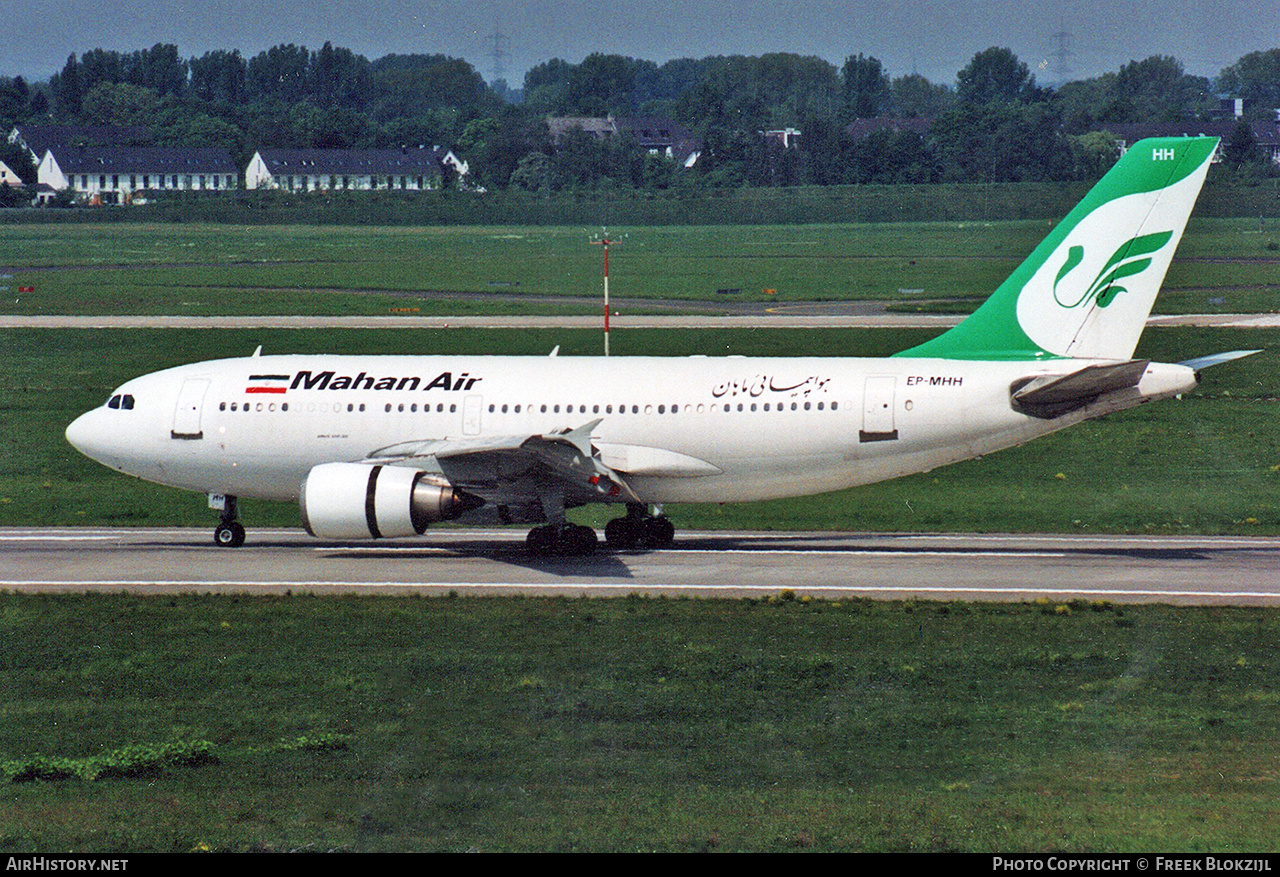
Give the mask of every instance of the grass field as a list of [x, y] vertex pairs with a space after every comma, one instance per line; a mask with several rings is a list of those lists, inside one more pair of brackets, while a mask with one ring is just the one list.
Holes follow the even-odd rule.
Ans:
[[[581, 313], [593, 309], [601, 288], [601, 249], [588, 243], [600, 228], [540, 227], [392, 227], [153, 225], [0, 225], [0, 269], [9, 276], [2, 309], [8, 313], [159, 314], [384, 314], [393, 308], [415, 307], [425, 314], [564, 309], [521, 297], [564, 296], [582, 298]], [[971, 309], [1001, 282], [1052, 226], [1046, 220], [987, 223], [908, 223], [855, 225], [643, 227], [608, 230], [622, 242], [611, 250], [611, 291], [616, 299], [706, 300], [710, 306], [730, 301], [880, 300], [936, 309], [938, 301]], [[1157, 307], [1164, 312], [1275, 311], [1280, 291], [1280, 220], [1203, 220], [1192, 222]], [[494, 302], [493, 293], [518, 296], [514, 302]]]
[[5, 697], [0, 707], [0, 851], [368, 850], [697, 851], [1273, 851], [1280, 784], [1280, 630], [1267, 610], [1033, 604], [984, 606], [916, 603], [740, 601], [412, 598], [32, 596], [0, 595]]
[[[1276, 430], [1279, 333], [1270, 331], [1155, 329], [1146, 331], [1139, 354], [1173, 362], [1221, 350], [1263, 347], [1267, 352], [1205, 371], [1205, 384], [1179, 401], [1172, 400], [1090, 422], [1019, 448], [901, 480], [808, 498], [736, 505], [680, 505], [667, 509], [678, 527], [990, 532], [1280, 533], [1280, 437]], [[126, 478], [79, 455], [63, 439], [64, 426], [80, 413], [99, 404], [125, 379], [170, 365], [250, 352], [261, 343], [267, 352], [484, 353], [542, 354], [559, 344], [563, 355], [596, 354], [598, 334], [590, 331], [451, 331], [94, 331], [0, 330], [9, 376], [0, 389], [0, 517], [8, 524], [213, 525], [203, 497]], [[632, 331], [614, 333], [617, 354], [885, 355], [926, 339], [926, 331]], [[246, 526], [299, 525], [296, 506], [244, 502]], [[580, 521], [600, 526], [614, 512], [610, 506], [573, 512]]]

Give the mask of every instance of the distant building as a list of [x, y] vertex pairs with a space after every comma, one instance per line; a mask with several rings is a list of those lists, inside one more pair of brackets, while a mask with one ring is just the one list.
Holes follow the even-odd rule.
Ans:
[[256, 151], [245, 172], [246, 188], [271, 188], [294, 192], [349, 190], [427, 190], [439, 188], [447, 167], [460, 182], [469, 175], [469, 165], [448, 149], [419, 147], [386, 150], [264, 149]]
[[31, 153], [34, 164], [38, 165], [48, 150], [72, 146], [149, 146], [154, 142], [149, 128], [137, 126], [76, 125], [33, 125], [23, 124], [13, 128], [7, 137], [8, 143], [24, 147]]
[[802, 133], [799, 129], [789, 127], [782, 129], [772, 129], [759, 132], [768, 143], [774, 144], [783, 149], [799, 149]]
[[0, 185], [4, 185], [14, 187], [20, 187], [24, 185], [22, 179], [6, 164], [0, 160]]
[[626, 133], [634, 137], [638, 144], [650, 154], [669, 158], [685, 168], [692, 168], [700, 158], [703, 147], [701, 141], [682, 125], [661, 117], [608, 117], [550, 117], [546, 120], [553, 145], [558, 147], [566, 135], [578, 129], [599, 139]]
[[66, 146], [47, 149], [38, 166], [38, 182], [58, 191], [70, 191], [77, 199], [96, 204], [128, 204], [144, 192], [171, 190], [192, 191], [235, 189], [238, 183], [239, 171], [229, 153], [225, 149], [110, 146]]

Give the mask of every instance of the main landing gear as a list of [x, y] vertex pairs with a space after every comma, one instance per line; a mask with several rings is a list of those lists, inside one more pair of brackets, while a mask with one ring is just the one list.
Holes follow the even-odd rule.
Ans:
[[598, 540], [595, 532], [591, 527], [567, 523], [558, 526], [551, 524], [541, 525], [530, 531], [525, 542], [530, 555], [541, 557], [562, 555], [583, 556], [594, 553], [598, 545]]
[[[605, 539], [610, 548], [621, 550], [640, 548], [663, 548], [673, 544], [675, 527], [666, 516], [649, 514], [645, 505], [638, 503], [628, 503], [627, 516], [612, 520], [605, 526]], [[564, 522], [560, 524], [546, 524], [534, 528], [527, 536], [526, 545], [529, 555], [537, 557], [562, 556], [586, 556], [595, 552], [599, 544], [595, 531], [590, 527]]]
[[244, 544], [246, 536], [245, 528], [237, 521], [237, 497], [229, 495], [225, 496], [210, 495], [210, 507], [220, 511], [220, 522], [214, 531], [214, 543], [220, 547], [237, 548]]
[[669, 519], [662, 514], [654, 515], [648, 513], [646, 506], [638, 503], [627, 503], [627, 516], [611, 520], [605, 527], [605, 539], [610, 546], [619, 549], [630, 549], [648, 547], [664, 548], [670, 545], [674, 540], [675, 528]]

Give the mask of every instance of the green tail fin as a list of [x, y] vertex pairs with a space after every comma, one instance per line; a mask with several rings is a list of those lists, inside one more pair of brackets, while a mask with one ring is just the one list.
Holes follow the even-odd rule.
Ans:
[[1200, 190], [1218, 142], [1217, 137], [1148, 139], [1136, 143], [973, 315], [945, 333], [897, 356], [959, 359], [1014, 360], [1070, 357], [1126, 360], [1131, 357]]

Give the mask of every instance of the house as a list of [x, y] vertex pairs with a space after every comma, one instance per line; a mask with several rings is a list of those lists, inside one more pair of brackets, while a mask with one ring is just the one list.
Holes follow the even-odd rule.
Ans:
[[261, 149], [254, 154], [245, 173], [246, 188], [271, 188], [294, 192], [345, 190], [426, 190], [438, 188], [447, 168], [460, 182], [469, 174], [469, 166], [450, 150], [435, 147], [431, 149], [419, 147], [381, 150], [301, 149]]
[[22, 187], [24, 184], [20, 177], [6, 164], [0, 160], [0, 185], [15, 187]]
[[703, 147], [701, 141], [686, 128], [668, 119], [657, 117], [548, 117], [546, 121], [553, 145], [558, 147], [565, 136], [576, 129], [601, 139], [624, 133], [631, 135], [648, 154], [669, 158], [684, 168], [692, 168], [700, 158]]
[[139, 146], [152, 145], [153, 139], [149, 128], [138, 126], [78, 125], [35, 125], [23, 124], [13, 128], [6, 139], [10, 144], [22, 146], [30, 152], [34, 164], [38, 164], [50, 149], [72, 146]]
[[767, 142], [781, 149], [799, 149], [800, 141], [802, 134], [801, 130], [790, 127], [780, 129], [763, 130], [759, 132]]
[[59, 191], [70, 191], [78, 198], [94, 204], [115, 204], [130, 203], [142, 192], [171, 190], [194, 191], [235, 189], [240, 171], [225, 149], [115, 146], [62, 146], [47, 150], [38, 165], [38, 182]]

